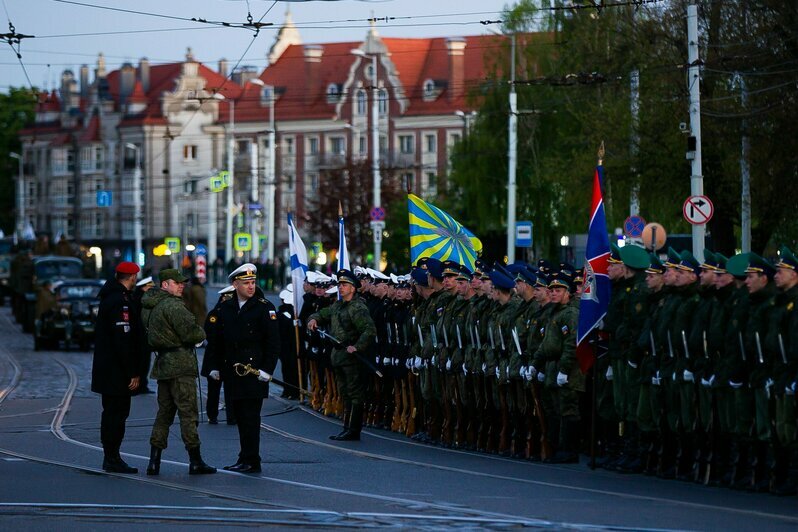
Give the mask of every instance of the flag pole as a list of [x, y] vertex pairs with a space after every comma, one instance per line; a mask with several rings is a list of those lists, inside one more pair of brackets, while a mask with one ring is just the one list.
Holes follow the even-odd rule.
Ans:
[[[592, 390], [591, 413], [590, 449], [590, 466], [591, 470], [596, 470], [596, 435], [597, 413], [597, 366], [594, 362], [592, 366]], [[599, 167], [603, 165], [603, 159], [605, 154], [604, 141], [602, 141], [597, 154]], [[596, 355], [596, 348], [594, 343], [591, 347], [593, 352], [594, 359]]]
[[[299, 296], [299, 291], [300, 287], [293, 286], [294, 299], [293, 312], [294, 319], [293, 319], [295, 338], [295, 351], [297, 362], [298, 377], [297, 382], [300, 395], [300, 404], [305, 404], [305, 396], [311, 396], [304, 388], [304, 377], [302, 368], [300, 336], [299, 325], [299, 320], [296, 308], [296, 302]], [[288, 214], [289, 220], [293, 219], [292, 213], [290, 210]], [[289, 226], [289, 232], [292, 230]]]

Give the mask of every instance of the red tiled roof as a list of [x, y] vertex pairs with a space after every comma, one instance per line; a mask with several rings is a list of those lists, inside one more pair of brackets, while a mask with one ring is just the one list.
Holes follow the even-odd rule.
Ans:
[[61, 103], [57, 92], [54, 89], [50, 94], [44, 93], [39, 94], [39, 105], [36, 110], [38, 112], [60, 112], [61, 108]]
[[143, 89], [143, 86], [140, 80], [137, 80], [134, 87], [133, 91], [127, 100], [127, 103], [147, 103], [147, 97]]
[[85, 129], [80, 134], [77, 142], [84, 143], [98, 142], [102, 141], [100, 134], [100, 120], [98, 115], [93, 115]]

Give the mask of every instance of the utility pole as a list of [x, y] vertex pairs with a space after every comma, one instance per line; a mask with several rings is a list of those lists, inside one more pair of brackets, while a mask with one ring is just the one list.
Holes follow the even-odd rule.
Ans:
[[[697, 7], [694, 0], [687, 7], [688, 53], [688, 86], [690, 97], [690, 104], [689, 108], [691, 133], [689, 149], [686, 157], [691, 160], [691, 196], [703, 195], [703, 184], [701, 138], [700, 91], [700, 67]], [[703, 255], [706, 227], [702, 225], [692, 225], [692, 247], [693, 255], [700, 260]], [[691, 146], [694, 140], [695, 146]]]
[[[258, 155], [258, 147], [257, 138], [250, 142], [250, 165], [251, 187], [251, 199], [253, 204], [258, 204], [260, 200], [259, 193]], [[260, 253], [259, 229], [258, 225], [260, 221], [258, 214], [262, 209], [250, 209], [250, 224], [252, 235], [252, 243], [251, 260], [258, 260]]]
[[267, 260], [274, 262], [275, 219], [276, 160], [275, 162], [276, 150], [275, 111], [275, 96], [274, 87], [270, 87], [269, 91], [270, 97], [269, 105], [270, 107], [270, 120], [268, 136], [269, 152], [269, 160], [267, 168], [267, 201], [268, 205], [267, 218]]
[[[372, 122], [371, 120], [373, 153], [372, 162], [373, 186], [373, 207], [380, 207], [381, 199], [381, 180], [379, 164], [380, 164], [378, 120], [379, 120], [379, 109], [377, 81], [377, 53], [372, 54]], [[372, 223], [374, 250], [374, 268], [380, 272], [381, 254], [382, 228]]]
[[[217, 257], [217, 198], [212, 181], [209, 181], [209, 196], [208, 211], [209, 215], [208, 234], [208, 263], [207, 265], [208, 279], [214, 279], [214, 276], [211, 274], [214, 263]], [[216, 176], [218, 172], [214, 170], [212, 175]]]
[[517, 97], [515, 85], [515, 76], [516, 34], [513, 33], [511, 39], [511, 58], [509, 103], [510, 111], [508, 125], [508, 176], [507, 229], [507, 250], [508, 264], [515, 263], [516, 187], [517, 145]]
[[[743, 117], [741, 127], [742, 134], [741, 143], [741, 155], [740, 159], [741, 177], [741, 246], [743, 254], [751, 251], [751, 202], [750, 179], [750, 167], [749, 162], [750, 142], [748, 134], [748, 127], [747, 120]], [[738, 72], [735, 77], [739, 84], [741, 93], [741, 105], [744, 113], [746, 111], [748, 95], [745, 80]]]
[[24, 155], [12, 152], [9, 154], [11, 158], [17, 159], [18, 163], [17, 195], [17, 203], [18, 201], [16, 222], [17, 230], [17, 237], [21, 240], [25, 228], [24, 207], [24, 179], [23, 156]]
[[630, 78], [631, 132], [630, 145], [630, 158], [632, 162], [631, 172], [633, 180], [630, 195], [630, 216], [638, 215], [640, 211], [640, 204], [639, 195], [640, 191], [639, 170], [637, 166], [639, 139], [639, 123], [640, 71], [636, 68], [631, 71]]
[[144, 265], [142, 246], [142, 213], [141, 190], [141, 179], [142, 175], [141, 162], [141, 150], [139, 146], [131, 143], [126, 143], [127, 147], [134, 150], [135, 154], [135, 166], [133, 178], [134, 198], [134, 261], [140, 266]]
[[229, 119], [227, 157], [227, 161], [228, 181], [226, 193], [226, 224], [225, 247], [225, 259], [228, 263], [233, 257], [233, 205], [234, 183], [235, 179], [234, 148], [235, 143], [234, 134], [234, 118], [235, 106], [233, 100], [229, 100], [230, 112]]

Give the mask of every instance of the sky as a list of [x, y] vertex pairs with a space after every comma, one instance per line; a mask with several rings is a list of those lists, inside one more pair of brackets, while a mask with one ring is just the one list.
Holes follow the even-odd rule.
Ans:
[[[241, 58], [241, 65], [250, 65], [262, 69], [267, 65], [266, 56], [289, 9], [305, 43], [315, 43], [362, 40], [368, 31], [368, 17], [398, 17], [377, 23], [378, 34], [388, 37], [458, 36], [484, 34], [490, 31], [479, 21], [498, 20], [508, 0], [314, 0], [308, 1], [220, 0], [1, 0], [4, 8], [0, 13], [0, 32], [6, 32], [9, 19], [18, 33], [35, 37], [22, 39], [20, 50], [24, 70], [10, 45], [4, 43], [0, 49], [0, 92], [7, 92], [10, 87], [28, 86], [25, 71], [34, 87], [51, 89], [58, 86], [62, 70], [70, 69], [77, 74], [81, 64], [88, 64], [92, 73], [99, 52], [105, 55], [108, 72], [127, 62], [136, 64], [143, 56], [153, 64], [183, 61], [189, 46], [197, 60], [215, 69], [219, 59], [226, 58], [232, 66]], [[253, 41], [254, 32], [245, 29], [223, 27], [154, 15], [239, 23], [246, 23], [248, 8], [254, 20], [273, 23], [274, 27], [264, 27]], [[146, 15], [94, 8], [88, 5], [151, 13]]]

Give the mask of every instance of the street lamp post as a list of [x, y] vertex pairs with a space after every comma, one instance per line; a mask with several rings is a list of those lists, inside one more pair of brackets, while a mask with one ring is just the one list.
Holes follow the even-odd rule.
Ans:
[[276, 153], [275, 106], [275, 96], [274, 87], [272, 86], [268, 88], [269, 97], [270, 117], [268, 136], [269, 152], [269, 160], [267, 168], [267, 201], [268, 205], [267, 220], [267, 260], [272, 262], [274, 261], [275, 217], [276, 169], [276, 163], [275, 159]]
[[141, 178], [142, 174], [141, 165], [141, 151], [140, 147], [132, 143], [126, 143], [125, 146], [135, 152], [134, 187], [134, 261], [140, 266], [144, 265], [142, 246], [142, 215], [141, 192]]
[[517, 96], [515, 86], [515, 73], [516, 37], [514, 32], [511, 38], [511, 74], [509, 100], [510, 111], [508, 125], [508, 191], [507, 234], [507, 248], [508, 264], [515, 263], [515, 240], [516, 210], [516, 179], [517, 157]]
[[[229, 100], [230, 112], [228, 133], [227, 164], [228, 179], [226, 195], [225, 260], [229, 262], [232, 258], [233, 250], [233, 207], [234, 169], [234, 120], [235, 106], [233, 100]], [[214, 93], [212, 97], [217, 100], [226, 100], [225, 96], [219, 93]]]
[[17, 200], [18, 202], [17, 215], [17, 234], [21, 239], [24, 229], [24, 187], [23, 164], [23, 155], [12, 152], [8, 155], [13, 158], [18, 160]]
[[[377, 53], [372, 53], [372, 60], [372, 106], [371, 115], [372, 156], [373, 196], [373, 207], [380, 207], [381, 199], [381, 181], [379, 163], [379, 133], [378, 129], [379, 109], [377, 79]], [[382, 222], [376, 221], [372, 221], [371, 225], [373, 231], [374, 253], [374, 262], [376, 270], [380, 271], [382, 232]], [[350, 51], [354, 55], [365, 58], [369, 55], [364, 51], [360, 49], [354, 49]]]

